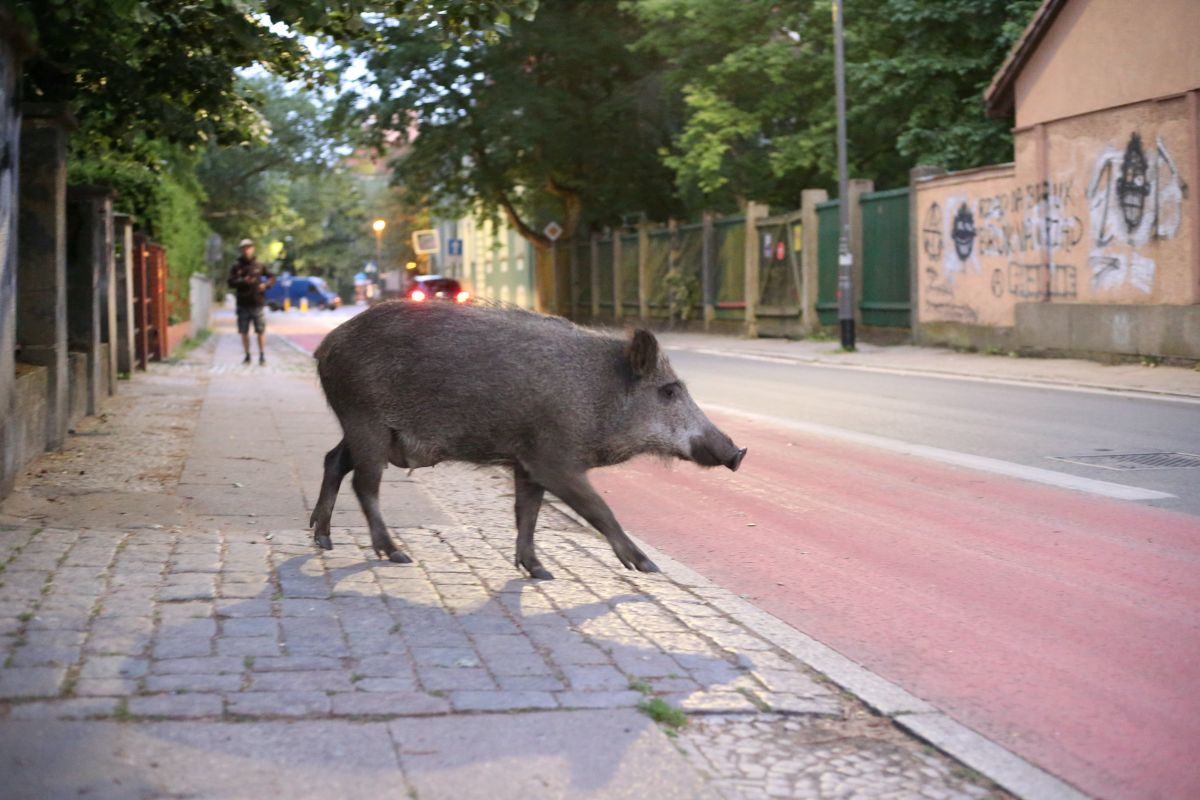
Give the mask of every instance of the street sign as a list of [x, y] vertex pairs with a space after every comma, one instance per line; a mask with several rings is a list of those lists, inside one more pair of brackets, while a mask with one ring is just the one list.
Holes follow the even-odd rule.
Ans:
[[463, 253], [463, 239], [452, 238], [447, 240], [447, 254], [450, 256], [461, 256]]
[[560, 237], [563, 232], [563, 230], [557, 222], [553, 221], [547, 224], [543, 230], [544, 235], [552, 242], [554, 242]]
[[413, 248], [416, 253], [421, 255], [437, 253], [440, 248], [440, 238], [437, 230], [431, 229], [414, 231], [412, 235]]

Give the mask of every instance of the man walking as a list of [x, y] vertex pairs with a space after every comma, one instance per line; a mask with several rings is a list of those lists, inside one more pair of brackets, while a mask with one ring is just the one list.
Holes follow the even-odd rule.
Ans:
[[249, 336], [249, 329], [252, 321], [257, 335], [260, 365], [265, 364], [265, 320], [263, 308], [265, 304], [265, 290], [274, 284], [275, 276], [255, 259], [255, 245], [251, 239], [243, 239], [239, 244], [240, 256], [230, 268], [228, 286], [236, 291], [237, 323], [245, 355], [243, 364], [251, 364], [251, 352]]

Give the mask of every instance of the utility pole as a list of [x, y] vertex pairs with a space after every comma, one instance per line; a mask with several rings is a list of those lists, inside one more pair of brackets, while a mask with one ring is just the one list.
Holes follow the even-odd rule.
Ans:
[[835, 73], [837, 117], [837, 149], [839, 194], [839, 247], [837, 297], [842, 349], [851, 351], [855, 349], [853, 259], [849, 244], [849, 211], [844, 59], [842, 0], [832, 0], [835, 29]]

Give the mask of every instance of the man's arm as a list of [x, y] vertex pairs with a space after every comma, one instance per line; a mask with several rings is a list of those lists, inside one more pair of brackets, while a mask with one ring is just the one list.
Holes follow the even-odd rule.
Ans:
[[236, 263], [230, 267], [229, 276], [227, 282], [228, 287], [236, 290], [242, 281]]
[[263, 266], [262, 275], [267, 279], [263, 285], [264, 290], [273, 286], [276, 281], [276, 277], [270, 270]]

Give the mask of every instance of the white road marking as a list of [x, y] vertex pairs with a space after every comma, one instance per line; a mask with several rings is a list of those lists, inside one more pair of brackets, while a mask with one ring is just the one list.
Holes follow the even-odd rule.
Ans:
[[993, 384], [1026, 388], [1041, 388], [1105, 396], [1200, 405], [1200, 397], [1156, 391], [1152, 389], [1140, 390], [1126, 390], [1063, 382], [1038, 378], [1008, 378], [965, 374], [918, 368], [900, 368], [849, 363], [833, 363], [826, 361], [743, 353], [710, 348], [679, 346], [666, 346], [667, 350], [796, 366], [835, 369]]
[[928, 459], [938, 462], [1121, 500], [1154, 500], [1174, 498], [1173, 494], [1078, 476], [986, 457], [906, 442], [881, 436], [820, 424], [749, 412], [726, 406], [704, 403], [703, 407], [716, 413], [736, 416], [806, 433]]

